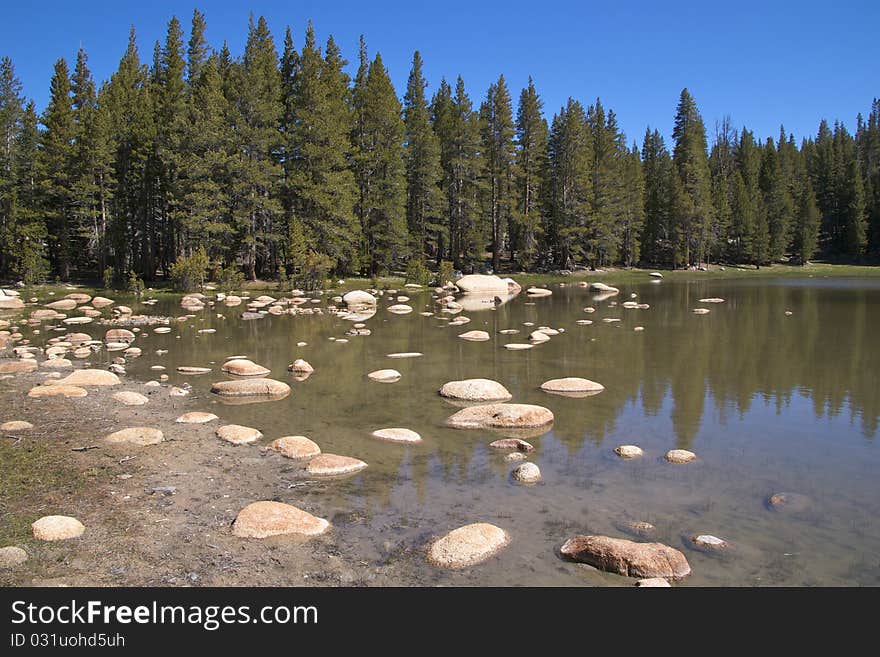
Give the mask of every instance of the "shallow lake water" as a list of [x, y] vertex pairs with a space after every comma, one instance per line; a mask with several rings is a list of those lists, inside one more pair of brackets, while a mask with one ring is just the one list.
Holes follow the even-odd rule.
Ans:
[[[573, 534], [592, 533], [631, 538], [619, 528], [625, 520], [646, 520], [658, 528], [655, 539], [683, 550], [694, 573], [680, 585], [880, 585], [880, 451], [876, 446], [880, 399], [880, 354], [875, 331], [880, 322], [880, 281], [800, 278], [738, 281], [660, 282], [623, 285], [618, 296], [600, 301], [585, 287], [551, 285], [553, 296], [531, 299], [524, 293], [494, 310], [464, 311], [471, 323], [449, 327], [450, 315], [423, 317], [418, 312], [436, 309], [430, 292], [405, 290], [415, 313], [397, 316], [385, 310], [394, 301], [385, 295], [375, 316], [366, 321], [370, 336], [345, 336], [352, 323], [334, 316], [271, 316], [247, 322], [238, 318], [245, 306], [207, 308], [162, 336], [145, 327], [135, 343], [144, 355], [126, 365], [130, 377], [157, 378], [150, 366], [164, 365], [172, 383], [193, 385], [192, 410], [211, 410], [225, 421], [259, 428], [267, 441], [286, 435], [308, 435], [325, 451], [357, 457], [370, 464], [362, 473], [312, 486], [278, 487], [277, 499], [309, 506], [333, 522], [336, 539], [350, 558], [395, 568], [426, 585], [630, 585], [632, 581], [560, 559], [559, 546]], [[527, 458], [541, 468], [544, 482], [530, 487], [512, 481], [505, 452], [487, 447], [504, 433], [446, 428], [443, 422], [458, 409], [436, 393], [446, 381], [475, 377], [495, 379], [507, 387], [516, 402], [544, 405], [555, 413], [555, 424], [545, 434], [528, 438], [536, 448]], [[444, 572], [425, 563], [424, 546], [431, 537], [477, 520], [491, 522], [508, 530], [513, 542], [495, 558], [463, 572]], [[230, 355], [243, 355], [272, 370], [269, 376], [289, 383], [294, 391], [284, 400], [229, 406], [210, 393], [210, 383], [227, 378], [219, 367]], [[567, 376], [584, 377], [604, 384], [604, 392], [580, 400], [541, 392], [542, 381]], [[769, 510], [767, 497], [782, 490], [808, 496], [810, 506], [800, 515]], [[382, 427], [408, 427], [422, 435], [423, 443], [411, 447], [377, 441], [368, 434]], [[527, 351], [508, 351], [503, 344], [528, 341], [528, 321], [565, 331]], [[721, 555], [704, 554], [687, 546], [692, 534], [714, 534], [732, 545]], [[136, 313], [182, 316], [175, 296], [151, 308], [133, 304]], [[667, 464], [662, 455], [672, 447], [693, 450], [699, 459], [687, 465]], [[400, 370], [403, 379], [389, 385], [368, 380], [365, 374], [385, 367]], [[286, 366], [303, 357], [316, 369], [306, 381], [296, 381]], [[622, 461], [612, 451], [620, 444], [640, 445], [643, 458]], [[456, 336], [476, 328], [492, 335], [489, 342], [467, 342]], [[175, 371], [178, 366], [212, 366], [211, 374], [185, 377]], [[421, 351], [421, 358], [390, 360], [387, 353]], [[622, 308], [633, 292], [649, 309]], [[290, 482], [309, 481], [291, 464]], [[703, 297], [722, 297], [725, 303], [698, 303]], [[707, 315], [693, 315], [694, 307], [711, 308]], [[499, 335], [500, 329], [520, 329], [517, 335]]]

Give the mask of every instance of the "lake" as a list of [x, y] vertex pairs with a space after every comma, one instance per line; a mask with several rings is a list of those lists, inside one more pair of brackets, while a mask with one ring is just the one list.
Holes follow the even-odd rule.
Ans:
[[[172, 383], [193, 385], [192, 410], [210, 410], [227, 422], [257, 427], [268, 441], [284, 435], [307, 435], [326, 451], [364, 459], [370, 466], [356, 475], [312, 484], [296, 464], [284, 469], [292, 487], [254, 477], [254, 497], [308, 505], [333, 523], [335, 536], [349, 557], [398, 570], [422, 584], [575, 586], [631, 585], [633, 581], [560, 559], [559, 547], [570, 535], [586, 533], [632, 538], [621, 529], [627, 520], [648, 521], [657, 528], [653, 539], [683, 550], [694, 572], [680, 585], [880, 585], [880, 485], [880, 454], [876, 442], [880, 402], [880, 354], [875, 331], [880, 322], [880, 280], [787, 277], [777, 279], [666, 281], [622, 285], [619, 295], [601, 300], [583, 286], [550, 284], [553, 296], [530, 298], [524, 292], [499, 308], [462, 312], [473, 321], [460, 327], [447, 325], [453, 315], [440, 313], [429, 291], [402, 290], [415, 312], [399, 316], [386, 311], [393, 297], [381, 297], [376, 315], [365, 322], [370, 336], [345, 336], [353, 323], [335, 316], [267, 316], [262, 320], [241, 321], [244, 306], [207, 308], [162, 336], [145, 328], [136, 341], [144, 356], [127, 363], [128, 377], [157, 378], [150, 366], [164, 365]], [[504, 433], [446, 428], [443, 421], [459, 409], [436, 393], [446, 381], [480, 377], [502, 382], [516, 402], [543, 405], [556, 414], [552, 430], [528, 439], [536, 448], [526, 457], [542, 471], [542, 483], [527, 487], [512, 480], [505, 452], [487, 447]], [[463, 572], [444, 572], [425, 563], [424, 547], [431, 537], [470, 522], [488, 521], [508, 530], [513, 542], [495, 558]], [[294, 389], [286, 399], [229, 406], [210, 393], [211, 383], [227, 378], [218, 368], [231, 355], [245, 355]], [[584, 377], [605, 385], [603, 393], [583, 398], [568, 398], [540, 391], [542, 381], [567, 376]], [[386, 426], [417, 430], [424, 442], [407, 446], [376, 441], [368, 434]], [[525, 352], [503, 349], [507, 342], [527, 342], [529, 332], [542, 324], [565, 331]], [[794, 514], [770, 509], [768, 497], [782, 491], [806, 496], [805, 508]], [[728, 551], [713, 555], [690, 548], [689, 536], [710, 533], [730, 543]], [[136, 313], [180, 316], [179, 297], [163, 296], [154, 308], [132, 304]], [[686, 465], [670, 465], [662, 456], [675, 447], [694, 451], [698, 459]], [[373, 383], [366, 374], [386, 367], [401, 371], [400, 382]], [[300, 382], [286, 368], [297, 358], [305, 358], [316, 371]], [[644, 457], [623, 461], [612, 450], [623, 443], [641, 446]], [[215, 371], [198, 377], [177, 374], [177, 366], [211, 366]], [[456, 336], [471, 329], [489, 332], [489, 342], [468, 342]], [[387, 353], [421, 351], [423, 357], [395, 360]], [[622, 308], [630, 300], [649, 305], [648, 309]], [[699, 303], [705, 297], [723, 297], [724, 303]], [[501, 329], [519, 329], [518, 335], [500, 335]], [[710, 308], [708, 315], [693, 314], [696, 307]]]

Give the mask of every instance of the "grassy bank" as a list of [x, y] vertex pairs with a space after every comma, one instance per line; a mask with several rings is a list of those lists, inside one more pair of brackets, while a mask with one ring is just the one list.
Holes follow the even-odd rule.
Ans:
[[[602, 282], [610, 284], [623, 284], [644, 282], [652, 271], [661, 271], [665, 280], [684, 281], [727, 279], [794, 277], [835, 277], [880, 278], [880, 266], [834, 264], [818, 262], [803, 266], [778, 264], [757, 269], [751, 266], [713, 266], [707, 271], [648, 269], [618, 269], [614, 268], [592, 271], [587, 270], [575, 271], [570, 275], [518, 273], [502, 274], [513, 278], [524, 287], [585, 280]], [[21, 295], [25, 300], [33, 296], [43, 298], [51, 292], [58, 298], [65, 296], [71, 287], [129, 302], [134, 298], [124, 290], [108, 290], [87, 283], [68, 285], [53, 284], [21, 289]], [[341, 294], [356, 289], [371, 288], [376, 282], [380, 289], [403, 289], [406, 281], [402, 276], [387, 276], [376, 279], [363, 277], [350, 277], [332, 280], [332, 285], [325, 289], [326, 293]], [[281, 289], [277, 281], [258, 280], [245, 282], [243, 292], [281, 296], [288, 292], [287, 288]], [[156, 282], [144, 292], [144, 298], [152, 298], [167, 294], [175, 294], [169, 283]]]

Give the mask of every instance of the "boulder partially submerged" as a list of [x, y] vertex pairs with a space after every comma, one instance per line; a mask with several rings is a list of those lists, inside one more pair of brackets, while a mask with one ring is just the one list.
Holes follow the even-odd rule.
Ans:
[[444, 397], [464, 401], [482, 402], [487, 401], [506, 401], [512, 399], [511, 393], [501, 384], [495, 381], [487, 379], [476, 378], [447, 382], [440, 388], [439, 394]]
[[475, 523], [460, 527], [435, 540], [430, 546], [428, 552], [428, 561], [438, 567], [455, 570], [462, 569], [482, 563], [496, 554], [510, 543], [510, 536], [503, 529], [488, 523]]
[[642, 543], [599, 535], [577, 535], [565, 542], [561, 549], [562, 555], [575, 561], [586, 563], [601, 570], [630, 577], [647, 578], [659, 577], [677, 579], [685, 578], [691, 573], [691, 569], [683, 553], [669, 546], [659, 543]]
[[239, 512], [232, 526], [232, 533], [236, 536], [244, 538], [264, 538], [281, 535], [296, 535], [311, 536], [325, 533], [329, 528], [329, 522], [291, 505], [273, 501], [258, 501], [247, 506]]
[[539, 428], [551, 425], [554, 419], [553, 413], [548, 409], [541, 406], [525, 404], [510, 404], [502, 403], [474, 406], [463, 409], [446, 420], [447, 425], [455, 428], [468, 429], [484, 429], [488, 428], [499, 429]]

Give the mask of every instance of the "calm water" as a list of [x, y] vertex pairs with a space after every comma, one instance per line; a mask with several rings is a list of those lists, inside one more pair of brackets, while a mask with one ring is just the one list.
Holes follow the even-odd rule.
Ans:
[[[352, 323], [330, 316], [268, 317], [254, 322], [237, 319], [244, 307], [207, 309], [167, 334], [138, 337], [144, 356], [128, 365], [129, 374], [152, 379], [151, 365], [165, 365], [173, 383], [192, 383], [193, 407], [216, 412], [225, 421], [258, 427], [269, 440], [284, 435], [307, 435], [326, 451], [355, 456], [370, 463], [363, 473], [316, 487], [278, 488], [278, 498], [295, 504], [307, 502], [332, 521], [348, 556], [403, 571], [427, 584], [532, 585], [624, 585], [630, 581], [559, 560], [558, 546], [573, 533], [598, 533], [627, 537], [616, 526], [625, 519], [651, 521], [658, 529], [657, 539], [684, 550], [694, 571], [683, 585], [880, 585], [880, 452], [876, 444], [880, 399], [880, 355], [874, 331], [880, 323], [880, 282], [840, 279], [781, 279], [769, 281], [666, 282], [622, 286], [620, 296], [597, 302], [585, 288], [552, 286], [553, 296], [529, 300], [524, 294], [494, 311], [464, 312], [473, 321], [461, 327], [417, 313], [434, 307], [429, 292], [409, 293], [413, 314], [398, 317], [384, 310], [392, 300], [380, 299], [379, 312], [366, 323], [373, 333], [336, 344]], [[488, 377], [504, 384], [518, 402], [546, 405], [556, 416], [552, 430], [530, 440], [537, 448], [528, 458], [540, 467], [545, 482], [533, 488], [512, 483], [504, 453], [486, 447], [499, 433], [446, 429], [442, 422], [457, 409], [436, 394], [446, 380]], [[422, 549], [429, 537], [473, 521], [490, 521], [508, 530], [514, 541], [499, 557], [463, 573], [446, 573], [425, 565]], [[294, 393], [281, 401], [225, 406], [209, 393], [210, 383], [223, 378], [218, 366], [230, 355], [244, 355], [272, 370], [271, 377], [290, 382]], [[537, 388], [545, 379], [579, 375], [605, 384], [605, 392], [580, 400], [545, 394]], [[767, 497], [782, 490], [810, 497], [809, 511], [797, 517], [767, 510]], [[507, 351], [503, 343], [528, 341], [526, 322], [566, 329], [564, 333], [529, 351]], [[425, 441], [416, 447], [387, 444], [369, 438], [371, 430], [396, 426], [417, 430]], [[686, 547], [685, 538], [694, 533], [715, 534], [734, 545], [725, 556], [710, 556]], [[296, 382], [286, 366], [297, 357], [306, 358], [317, 370], [307, 381]], [[663, 461], [663, 453], [675, 447], [696, 451], [698, 462], [676, 466]], [[404, 377], [394, 385], [371, 382], [364, 375], [384, 367], [398, 369]], [[644, 458], [623, 462], [611, 452], [619, 444], [637, 444], [645, 450]], [[175, 298], [134, 312], [182, 315]], [[471, 344], [456, 336], [474, 328], [489, 331], [492, 341]], [[215, 367], [211, 375], [183, 376], [174, 372], [178, 365]], [[423, 351], [421, 359], [391, 360], [385, 355], [397, 351]], [[634, 291], [651, 309], [622, 309]], [[723, 297], [724, 304], [698, 304], [702, 297]], [[701, 305], [712, 309], [708, 315], [693, 315], [691, 309]], [[498, 329], [520, 328], [519, 336], [499, 335]], [[202, 328], [216, 328], [216, 334], [197, 334]]]

